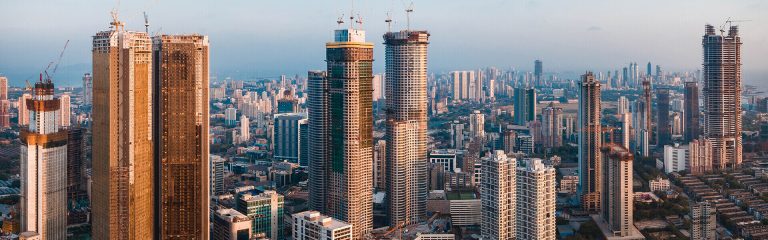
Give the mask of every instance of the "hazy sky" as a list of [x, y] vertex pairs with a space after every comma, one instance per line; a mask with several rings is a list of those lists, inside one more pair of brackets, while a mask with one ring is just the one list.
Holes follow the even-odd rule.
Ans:
[[[701, 66], [701, 38], [706, 22], [720, 27], [727, 17], [752, 20], [740, 23], [743, 46], [743, 64], [746, 78], [768, 75], [768, 52], [768, 0], [652, 0], [630, 1], [588, 0], [535, 0], [529, 1], [507, 0], [415, 0], [411, 28], [430, 30], [429, 71], [438, 72], [492, 66], [532, 71], [534, 59], [543, 59], [546, 71], [574, 71], [618, 69], [634, 60], [643, 68], [648, 61], [662, 66], [666, 70], [692, 70]], [[150, 32], [175, 33], [201, 33], [209, 36], [211, 44], [211, 73], [221, 78], [228, 76], [243, 78], [270, 77], [282, 74], [304, 74], [311, 69], [324, 69], [324, 43], [332, 39], [332, 30], [337, 28], [336, 19], [343, 13], [347, 18], [353, 3], [348, 0], [123, 0], [119, 6], [120, 19], [127, 22], [127, 29], [144, 30], [143, 10], [149, 14]], [[40, 0], [1, 0], [0, 5], [0, 73], [9, 77], [13, 85], [21, 85], [25, 78], [35, 77], [51, 61], [55, 59], [67, 39], [71, 40], [55, 80], [67, 86], [80, 84], [79, 76], [91, 69], [91, 37], [95, 32], [108, 29], [111, 9], [117, 6], [117, 1], [89, 0], [44, 1]], [[391, 0], [359, 0], [354, 2], [354, 8], [363, 18], [368, 41], [375, 43], [375, 71], [383, 72], [384, 60], [381, 35], [386, 31], [385, 14], [390, 11], [394, 19], [393, 31], [406, 27], [405, 8], [411, 1]]]

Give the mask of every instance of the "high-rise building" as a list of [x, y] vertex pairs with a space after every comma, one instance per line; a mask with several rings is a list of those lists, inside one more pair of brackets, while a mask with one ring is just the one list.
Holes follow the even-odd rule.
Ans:
[[457, 100], [474, 99], [476, 84], [475, 75], [475, 71], [455, 71], [450, 73], [452, 78], [453, 86], [453, 100]]
[[93, 68], [93, 131], [92, 207], [92, 238], [97, 239], [152, 239], [154, 230], [155, 204], [154, 194], [155, 170], [152, 131], [153, 127], [152, 50], [152, 43], [148, 33], [140, 32], [126, 31], [122, 22], [115, 18], [110, 30], [98, 32], [93, 38], [92, 60]]
[[670, 92], [668, 88], [658, 88], [656, 96], [657, 96], [657, 135], [656, 133], [657, 141], [656, 139], [657, 146], [662, 146], [670, 144], [672, 139], [672, 132], [670, 118]]
[[578, 116], [579, 116], [578, 126], [579, 132], [579, 141], [578, 145], [579, 151], [579, 162], [580, 176], [579, 191], [582, 203], [583, 210], [591, 212], [596, 212], [600, 210], [601, 204], [601, 193], [603, 182], [601, 176], [601, 162], [602, 158], [600, 149], [602, 140], [601, 115], [601, 100], [600, 83], [591, 72], [587, 72], [582, 78], [580, 84]]
[[32, 97], [29, 93], [25, 93], [19, 97], [18, 104], [18, 123], [20, 126], [25, 126], [29, 124], [29, 110], [27, 104], [28, 99], [32, 99]]
[[[287, 161], [293, 163], [297, 163], [301, 164], [301, 159], [305, 160], [303, 166], [307, 166], [306, 159], [308, 141], [306, 132], [307, 130], [307, 117], [306, 113], [283, 113], [274, 115], [274, 129], [273, 134], [274, 144], [273, 159], [276, 161]], [[305, 134], [301, 134], [303, 130]]]
[[72, 127], [67, 130], [68, 135], [67, 142], [67, 196], [70, 201], [77, 201], [79, 196], [83, 196], [84, 190], [86, 190], [84, 182], [84, 176], [83, 172], [85, 168], [84, 163], [84, 156], [83, 152], [84, 148], [84, 136], [83, 136], [85, 129], [80, 127]]
[[427, 180], [427, 50], [430, 33], [426, 31], [418, 31], [404, 30], [399, 32], [387, 32], [384, 36], [386, 63], [386, 152], [386, 179], [388, 214], [391, 225], [419, 223], [426, 216], [426, 202], [428, 193]]
[[689, 146], [688, 153], [688, 159], [686, 169], [693, 175], [701, 175], [705, 173], [713, 172], [713, 149], [712, 142], [705, 138], [701, 138], [692, 140], [688, 145]]
[[535, 89], [531, 88], [515, 88], [514, 93], [514, 124], [521, 125], [525, 126], [529, 121], [535, 120], [537, 108], [536, 95]]
[[645, 103], [644, 108], [645, 123], [645, 127], [643, 129], [649, 132], [649, 134], [652, 130], [652, 113], [651, 109], [652, 107], [652, 103], [651, 82], [649, 81], [643, 81], [642, 83], [643, 95], [643, 102]]
[[[336, 30], [334, 42], [326, 43], [327, 77], [323, 78], [310, 75], [309, 98], [309, 114], [310, 136], [315, 136], [310, 143], [310, 194], [310, 207], [324, 214], [346, 222], [352, 225], [352, 234], [355, 239], [365, 238], [372, 228], [372, 163], [373, 155], [372, 82], [373, 43], [365, 42], [365, 31], [352, 28]], [[328, 129], [318, 131], [319, 127]]]
[[480, 190], [482, 209], [481, 233], [483, 239], [515, 239], [516, 235], [516, 202], [517, 178], [516, 159], [509, 157], [501, 150], [496, 150], [491, 157], [482, 159], [482, 173]]
[[699, 93], [698, 86], [697, 82], [685, 82], [684, 93], [684, 103], [683, 116], [684, 125], [683, 123], [684, 131], [684, 141], [689, 142], [699, 137], [700, 132], [699, 121], [700, 112], [699, 105]]
[[237, 122], [237, 109], [231, 107], [226, 109], [225, 110], [225, 124], [228, 126], [232, 127], [236, 126]]
[[315, 211], [307, 211], [298, 213], [292, 215], [293, 220], [291, 222], [293, 223], [292, 232], [292, 237], [295, 239], [312, 240], [346, 240], [353, 239], [353, 226], [345, 222], [323, 215], [319, 212]]
[[508, 130], [504, 132], [503, 141], [503, 149], [505, 153], [510, 154], [514, 153], [516, 151], [515, 146], [516, 148], [517, 137], [517, 133], [513, 130]]
[[688, 162], [689, 160], [689, 145], [680, 145], [676, 143], [673, 145], [664, 145], [664, 170], [667, 174], [668, 173], [686, 170], [686, 167], [690, 165]]
[[470, 138], [473, 139], [484, 139], [485, 135], [485, 129], [484, 131], [485, 123], [485, 115], [478, 110], [474, 110], [470, 115], [469, 117], [470, 129]]
[[464, 147], [464, 124], [460, 123], [459, 122], [458, 120], [454, 120], [451, 124], [451, 130], [450, 128], [451, 136], [451, 147], [455, 149], [463, 149]]
[[93, 96], [93, 84], [92, 77], [90, 73], [85, 73], [82, 79], [83, 83], [83, 93], [82, 95], [83, 99], [82, 101], [84, 105], [90, 105], [92, 104]]
[[250, 120], [247, 116], [243, 115], [242, 114], [239, 122], [240, 124], [240, 142], [248, 142], [250, 139]]
[[630, 108], [629, 101], [625, 96], [621, 96], [618, 98], [617, 107], [617, 114], [621, 114], [628, 113], [630, 112]]
[[386, 140], [380, 140], [375, 143], [374, 149], [374, 170], [373, 174], [374, 188], [378, 191], [385, 192], [387, 184], [386, 181], [386, 172], [387, 168], [386, 163]]
[[58, 120], [61, 100], [54, 98], [54, 86], [50, 79], [42, 80], [34, 84], [34, 98], [27, 101], [30, 112], [30, 124], [25, 128], [21, 128], [19, 137], [21, 141], [20, 156], [21, 166], [20, 171], [20, 196], [21, 216], [20, 232], [35, 232], [40, 235], [40, 239], [65, 239], [67, 235], [67, 150], [68, 132], [60, 128]]
[[209, 202], [209, 142], [208, 138], [209, 88], [209, 44], [207, 35], [161, 35], [153, 37], [153, 47], [154, 65], [152, 69], [155, 77], [153, 87], [154, 97], [154, 124], [149, 126], [154, 129], [157, 186], [155, 199], [156, 223], [156, 239], [209, 239]]
[[71, 98], [69, 94], [68, 93], [64, 93], [59, 97], [60, 101], [60, 115], [61, 115], [59, 118], [60, 124], [58, 124], [62, 127], [69, 127], [71, 124]]
[[597, 223], [603, 227], [603, 232], [606, 238], [610, 236], [615, 237], [626, 237], [626, 239], [645, 239], [633, 225], [633, 206], [634, 202], [633, 183], [633, 155], [626, 149], [618, 145], [610, 144], [605, 146], [601, 149], [603, 162], [601, 175], [604, 180], [602, 188], [602, 205], [600, 213], [601, 221]]
[[535, 60], [534, 65], [534, 81], [536, 85], [544, 85], [543, 82], [543, 62], [540, 60]]
[[652, 76], [652, 66], [651, 62], [649, 62], [647, 63], [646, 76], [648, 76], [648, 77]]
[[252, 225], [249, 217], [233, 209], [226, 208], [222, 209], [214, 210], [213, 222], [212, 220], [213, 225], [212, 240], [250, 240], [252, 235], [251, 230]]
[[707, 201], [702, 202], [694, 202], [690, 204], [690, 211], [689, 215], [691, 219], [691, 239], [709, 240], [713, 240], [717, 239], [717, 234], [716, 230], [717, 226], [716, 208], [715, 205]]
[[274, 191], [265, 191], [259, 194], [252, 192], [245, 192], [237, 194], [236, 210], [251, 218], [252, 222], [252, 235], [257, 237], [273, 239], [284, 239], [282, 230], [284, 225], [283, 217], [284, 213], [284, 197]]
[[386, 90], [385, 89], [386, 85], [385, 83], [385, 79], [384, 75], [380, 74], [375, 74], [373, 80], [372, 79], [373, 85], [373, 101], [377, 101], [381, 99], [385, 99]]
[[643, 99], [639, 99], [634, 101], [632, 105], [632, 123], [631, 125], [634, 131], [634, 148], [633, 152], [637, 153], [641, 156], [646, 157], [649, 155], [649, 129], [647, 129], [647, 124], [650, 120], [649, 115], [646, 115], [646, 103]]
[[555, 107], [553, 103], [551, 103], [542, 110], [542, 131], [543, 141], [544, 147], [549, 148], [561, 147], [563, 144], [563, 135], [562, 137], [563, 129], [562, 125], [563, 123], [563, 110], [559, 107]]
[[555, 183], [555, 169], [551, 166], [546, 166], [541, 159], [526, 159], [517, 169], [516, 177], [517, 193], [516, 216], [516, 231], [517, 239], [532, 239], [552, 240], [556, 239], [555, 202], [556, 202]]
[[10, 103], [8, 99], [8, 78], [0, 76], [0, 128], [10, 128]]
[[299, 108], [298, 99], [295, 98], [291, 90], [286, 90], [283, 92], [283, 96], [282, 98], [277, 100], [277, 109], [278, 113], [294, 113], [299, 111]]
[[221, 195], [225, 193], [224, 179], [225, 169], [226, 160], [220, 156], [216, 155], [210, 155], [210, 167], [211, 171], [210, 176], [211, 184], [210, 182], [211, 196]]
[[741, 39], [738, 33], [738, 26], [731, 26], [727, 35], [715, 33], [715, 27], [706, 24], [705, 34], [702, 41], [703, 49], [703, 79], [704, 85], [703, 89], [704, 101], [704, 135], [712, 141], [713, 151], [713, 164], [715, 169], [720, 169], [740, 166], [742, 162], [742, 136], [741, 131], [742, 127], [741, 106]]
[[630, 130], [631, 126], [630, 113], [626, 112], [622, 114], [619, 114], [619, 120], [620, 128], [621, 137], [620, 135], [621, 140], [620, 142], [623, 147], [627, 149], [630, 149]]

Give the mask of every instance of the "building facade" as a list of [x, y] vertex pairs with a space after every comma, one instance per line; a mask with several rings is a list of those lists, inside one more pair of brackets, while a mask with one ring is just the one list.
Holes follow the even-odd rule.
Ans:
[[514, 124], [519, 125], [525, 126], [529, 122], [535, 120], [536, 116], [537, 107], [536, 92], [534, 88], [514, 88]]
[[502, 150], [496, 150], [490, 158], [483, 158], [482, 167], [482, 175], [480, 190], [482, 208], [481, 233], [483, 239], [514, 239], [516, 236], [516, 220], [517, 178], [516, 159], [508, 157]]
[[684, 89], [684, 104], [683, 115], [684, 141], [689, 142], [695, 139], [699, 138], [700, 132], [700, 127], [699, 120], [700, 116], [699, 101], [699, 90], [697, 82], [685, 82]]
[[579, 150], [579, 158], [580, 178], [579, 190], [583, 210], [591, 212], [599, 212], [601, 205], [601, 194], [603, 183], [601, 176], [601, 162], [602, 158], [600, 149], [602, 140], [601, 115], [601, 102], [600, 83], [590, 71], [581, 77], [578, 114], [579, 118], [578, 124], [580, 129], [578, 146]]
[[478, 110], [474, 110], [470, 115], [469, 118], [470, 128], [470, 132], [469, 134], [471, 139], [473, 140], [477, 139], [484, 140], [485, 134], [484, 125], [485, 127], [485, 115]]
[[517, 190], [516, 191], [516, 212], [515, 216], [517, 220], [516, 233], [517, 239], [529, 239], [556, 240], [555, 205], [556, 200], [555, 183], [555, 169], [550, 166], [545, 166], [541, 159], [527, 159], [517, 168], [516, 179]]
[[717, 239], [717, 234], [716, 230], [717, 226], [717, 217], [715, 205], [711, 203], [706, 201], [704, 202], [695, 202], [690, 205], [690, 211], [689, 215], [691, 219], [691, 239], [712, 240]]
[[158, 216], [156, 223], [156, 239], [209, 239], [210, 205], [209, 192], [209, 123], [209, 44], [207, 35], [160, 35], [153, 37], [154, 83], [154, 131], [157, 186], [155, 211]]
[[323, 215], [316, 211], [307, 211], [298, 213], [292, 215], [293, 220], [292, 233], [293, 239], [314, 240], [349, 240], [354, 239], [352, 225], [327, 216]]
[[703, 49], [703, 73], [704, 121], [704, 135], [712, 142], [713, 152], [713, 168], [718, 169], [737, 167], [742, 164], [742, 144], [741, 87], [741, 47], [742, 43], [738, 31], [738, 26], [731, 26], [726, 35], [716, 34], [714, 26], [706, 25], [702, 41]]
[[670, 118], [670, 90], [667, 88], [658, 88], [656, 92], [657, 102], [657, 129], [656, 140], [657, 146], [664, 146], [670, 144], [672, 140], [672, 132]]
[[602, 196], [602, 201], [601, 218], [606, 222], [609, 229], [613, 236], [627, 237], [634, 235], [633, 214], [634, 195], [633, 190], [633, 156], [629, 151], [618, 145], [611, 144], [602, 148], [603, 167], [602, 177], [604, 180]]
[[306, 113], [283, 113], [274, 115], [274, 123], [273, 140], [274, 144], [273, 159], [276, 161], [287, 161], [293, 163], [305, 163], [301, 165], [306, 167], [308, 141], [306, 132], [307, 130], [307, 117]]
[[21, 129], [19, 137], [21, 141], [20, 158], [21, 166], [20, 171], [20, 207], [21, 213], [20, 232], [34, 232], [39, 234], [39, 239], [65, 239], [67, 235], [67, 150], [68, 134], [66, 130], [60, 128], [58, 117], [60, 116], [60, 99], [54, 98], [54, 86], [50, 79], [44, 80], [42, 79], [34, 85], [34, 95], [32, 99], [27, 100], [27, 106], [30, 113], [29, 126]]
[[251, 240], [251, 219], [247, 216], [233, 209], [219, 209], [214, 211], [213, 221], [212, 240]]
[[237, 197], [236, 210], [251, 218], [252, 226], [252, 235], [256, 237], [275, 239], [284, 239], [282, 230], [284, 225], [283, 217], [284, 213], [284, 197], [274, 191], [266, 191], [259, 194], [251, 192], [247, 192], [239, 193]]
[[563, 126], [562, 128], [563, 120], [563, 112], [562, 108], [556, 107], [551, 103], [542, 110], [542, 129], [543, 143], [544, 147], [549, 148], [561, 147], [563, 144]]

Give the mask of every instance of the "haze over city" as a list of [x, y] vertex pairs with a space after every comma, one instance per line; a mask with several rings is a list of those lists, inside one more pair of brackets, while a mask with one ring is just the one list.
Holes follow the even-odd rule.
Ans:
[[[573, 79], [586, 70], [601, 71], [617, 68], [632, 61], [658, 64], [671, 71], [701, 69], [700, 38], [704, 22], [720, 27], [728, 17], [749, 22], [738, 22], [744, 30], [744, 82], [768, 88], [768, 84], [758, 80], [768, 78], [768, 28], [761, 27], [768, 24], [768, 2], [757, 0], [720, 1], [716, 0], [650, 1], [569, 1], [547, 0], [517, 1], [496, 0], [480, 1], [413, 1], [415, 10], [411, 17], [412, 29], [429, 29], [434, 38], [430, 45], [429, 72], [436, 72], [492, 66], [531, 71], [534, 58], [547, 61], [547, 71], [558, 71]], [[108, 27], [111, 9], [116, 7], [129, 30], [144, 30], [143, 11], [149, 15], [150, 33], [197, 33], [209, 35], [211, 40], [211, 72], [214, 77], [255, 78], [304, 73], [308, 69], [321, 69], [324, 52], [321, 46], [332, 38], [327, 29], [337, 28], [335, 21], [342, 13], [346, 19], [352, 7], [352, 1], [237, 1], [171, 0], [104, 1], [74, 0], [61, 5], [39, 0], [11, 0], [3, 2], [0, 29], [4, 36], [0, 41], [0, 73], [8, 76], [12, 86], [22, 86], [25, 79], [36, 76], [49, 62], [54, 60], [66, 40], [71, 41], [55, 80], [66, 86], [76, 86], [81, 73], [89, 71], [92, 30]], [[364, 18], [363, 27], [375, 44], [375, 61], [384, 61], [381, 35], [386, 31], [385, 19], [388, 11], [394, 20], [393, 29], [403, 28], [406, 23], [405, 10], [411, 1], [394, 0], [354, 1], [354, 11]], [[375, 64], [374, 72], [383, 72], [383, 64]]]

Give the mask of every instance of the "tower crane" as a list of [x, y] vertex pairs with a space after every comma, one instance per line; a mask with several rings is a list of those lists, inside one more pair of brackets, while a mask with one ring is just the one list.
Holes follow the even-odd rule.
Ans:
[[721, 25], [719, 31], [720, 29], [721, 35], [724, 35], [726, 31], [725, 29], [726, 25], [731, 26], [733, 26], [733, 23], [738, 22], [748, 22], [752, 20], [731, 20], [731, 17], [728, 17], [725, 22]]
[[[56, 72], [69, 42], [69, 40], [67, 40], [56, 61], [54, 62], [50, 62], [48, 66], [44, 71], [46, 79], [45, 80], [50, 82], [52, 80], [51, 78], [53, 74], [54, 76]], [[50, 65], [54, 65], [54, 67], [50, 75], [47, 70], [52, 66]], [[42, 73], [41, 76], [41, 81], [43, 80], [42, 77]]]
[[145, 32], [147, 32], [149, 34], [148, 28], [149, 26], [148, 16], [146, 12], [143, 12], [144, 19], [145, 23]]

